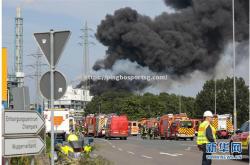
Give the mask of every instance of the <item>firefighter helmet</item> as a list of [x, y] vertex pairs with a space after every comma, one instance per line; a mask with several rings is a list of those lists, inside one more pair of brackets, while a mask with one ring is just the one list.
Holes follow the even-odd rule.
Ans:
[[213, 115], [211, 111], [205, 111], [203, 115], [203, 117], [213, 117]]

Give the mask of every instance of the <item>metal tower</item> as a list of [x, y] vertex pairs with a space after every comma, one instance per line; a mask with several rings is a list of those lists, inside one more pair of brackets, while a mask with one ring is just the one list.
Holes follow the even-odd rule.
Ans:
[[21, 10], [19, 6], [16, 10], [15, 25], [15, 73], [16, 79], [18, 86], [18, 87], [22, 87], [24, 83], [24, 79], [23, 64], [23, 18], [21, 16]]
[[36, 91], [35, 100], [35, 108], [38, 109], [39, 105], [42, 105], [42, 99], [40, 93], [39, 84], [42, 73], [42, 67], [44, 66], [48, 66], [47, 64], [43, 63], [42, 64], [42, 59], [41, 59], [43, 55], [43, 53], [42, 55], [39, 48], [37, 51], [37, 53], [27, 55], [30, 56], [31, 56], [35, 58], [35, 60], [36, 60], [34, 64], [26, 65], [27, 66], [31, 67], [36, 71], [30, 75], [25, 75], [25, 77], [27, 77], [34, 78], [35, 80]]
[[79, 37], [83, 40], [81, 41], [83, 42], [79, 43], [82, 47], [83, 45], [83, 70], [85, 71], [82, 71], [82, 82], [84, 83], [83, 85], [83, 89], [84, 89], [88, 90], [89, 88], [88, 75], [89, 77], [89, 50], [88, 31], [92, 29], [88, 28], [87, 22], [85, 22], [85, 25], [83, 29], [80, 30], [84, 33]]

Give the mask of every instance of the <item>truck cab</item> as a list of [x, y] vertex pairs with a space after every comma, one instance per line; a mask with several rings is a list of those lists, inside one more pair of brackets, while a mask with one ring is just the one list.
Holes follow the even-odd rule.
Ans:
[[177, 140], [180, 139], [184, 139], [184, 140], [188, 139], [193, 140], [195, 135], [195, 131], [193, 127], [193, 124], [191, 120], [186, 119], [184, 120], [176, 120], [172, 123], [170, 128], [171, 134], [171, 138], [173, 138]]
[[[62, 140], [65, 140], [66, 134], [69, 134], [70, 132], [70, 120], [69, 109], [65, 108], [66, 109], [53, 109], [54, 113], [54, 126], [55, 138], [62, 138]], [[44, 112], [45, 124], [46, 132], [49, 136], [51, 133], [51, 111], [53, 110], [47, 109]], [[71, 120], [73, 120], [72, 118]]]

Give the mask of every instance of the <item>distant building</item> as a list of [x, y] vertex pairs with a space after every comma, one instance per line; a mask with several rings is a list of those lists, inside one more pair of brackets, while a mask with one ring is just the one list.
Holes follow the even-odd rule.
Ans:
[[[73, 88], [72, 86], [68, 86], [65, 95], [60, 99], [55, 101], [54, 103], [54, 107], [57, 108], [66, 108], [73, 109], [77, 111], [83, 111], [87, 103], [91, 101], [93, 96], [90, 96], [90, 94], [89, 90], [87, 90], [79, 88]], [[48, 101], [45, 105], [46, 108], [48, 108], [48, 103], [49, 103]]]

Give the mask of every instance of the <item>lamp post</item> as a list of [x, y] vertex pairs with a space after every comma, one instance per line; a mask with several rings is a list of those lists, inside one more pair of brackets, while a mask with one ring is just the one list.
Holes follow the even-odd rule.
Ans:
[[234, 89], [234, 107], [233, 111], [234, 121], [234, 133], [236, 133], [237, 125], [237, 118], [236, 103], [236, 86], [235, 71], [235, 53], [236, 55], [235, 48], [235, 17], [234, 19], [235, 15], [235, 11], [234, 6], [235, 5], [234, 0], [232, 0], [232, 20], [233, 36], [233, 81], [234, 85], [233, 83]]
[[181, 112], [181, 98], [180, 89], [180, 85], [178, 85], [179, 89], [179, 115]]
[[215, 88], [214, 86], [215, 90], [215, 91], [214, 95], [215, 93], [214, 97], [215, 101], [214, 110], [215, 114], [217, 114], [217, 110], [216, 107], [217, 109], [216, 105], [217, 101], [216, 103], [217, 99], [216, 101], [217, 97], [217, 93], [215, 92], [217, 92], [216, 79], [214, 80], [215, 82]]

